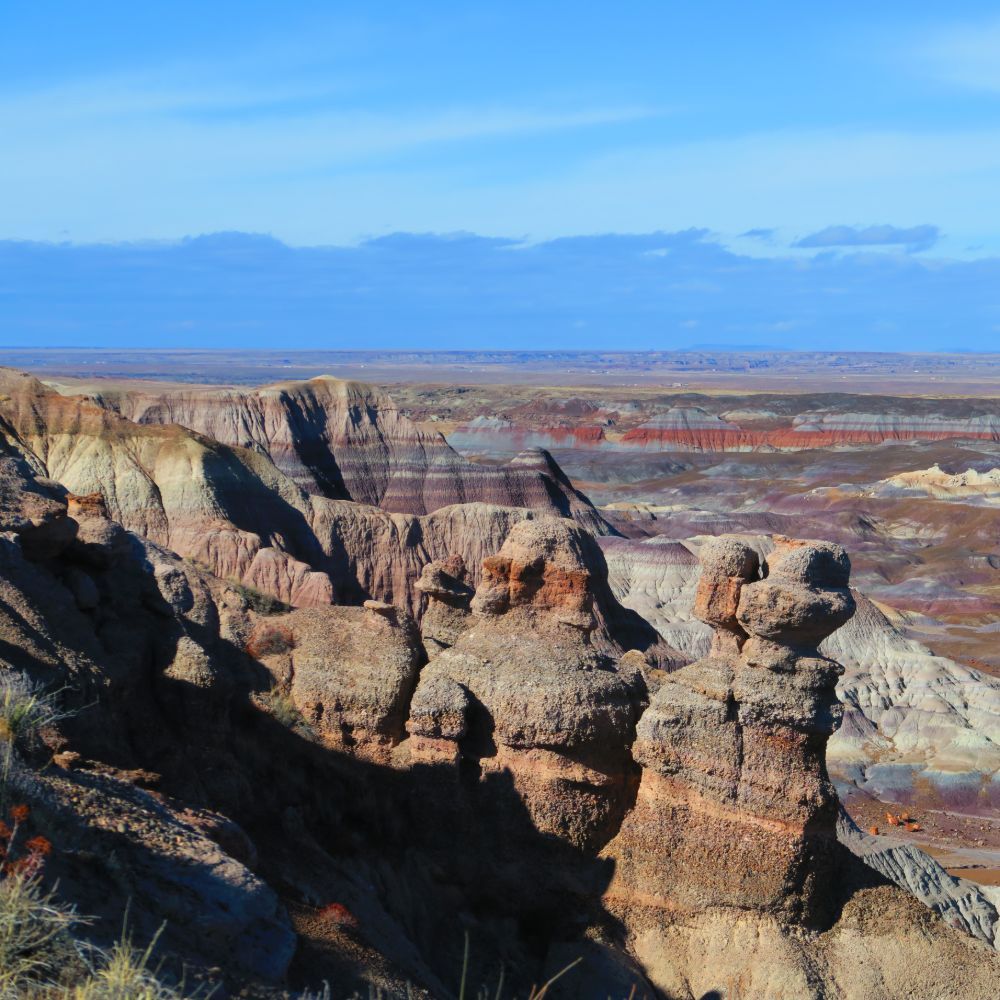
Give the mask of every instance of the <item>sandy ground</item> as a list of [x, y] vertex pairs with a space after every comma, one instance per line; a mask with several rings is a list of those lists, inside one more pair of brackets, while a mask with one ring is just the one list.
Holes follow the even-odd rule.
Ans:
[[113, 350], [0, 348], [0, 364], [29, 370], [42, 377], [83, 379], [86, 384], [136, 379], [209, 384], [261, 384], [325, 373], [382, 384], [417, 383], [440, 384], [663, 388], [742, 393], [758, 391], [799, 392], [833, 391], [941, 396], [1000, 396], [1000, 354], [921, 355], [818, 352], [745, 352], [737, 350], [624, 353], [612, 352], [565, 352], [275, 351]]

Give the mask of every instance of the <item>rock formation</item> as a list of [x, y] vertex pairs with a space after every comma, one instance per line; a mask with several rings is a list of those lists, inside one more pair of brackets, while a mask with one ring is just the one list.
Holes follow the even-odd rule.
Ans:
[[905, 495], [930, 496], [936, 499], [966, 502], [979, 502], [992, 505], [1000, 503], [1000, 468], [993, 468], [986, 472], [971, 469], [955, 474], [948, 474], [936, 464], [927, 469], [905, 472], [886, 478], [875, 485], [874, 490], [883, 495]]
[[424, 596], [426, 607], [421, 619], [421, 633], [425, 647], [431, 656], [453, 645], [470, 624], [469, 620], [471, 613], [470, 604], [474, 592], [467, 582], [468, 575], [462, 556], [453, 556], [446, 560], [426, 564], [414, 587]]
[[[762, 567], [758, 550], [733, 537], [702, 544], [702, 577], [689, 588], [690, 559], [670, 547], [654, 547], [671, 579], [644, 592], [667, 600], [689, 592], [711, 639], [706, 658], [687, 666], [644, 619], [615, 600], [601, 547], [574, 519], [524, 509], [463, 503], [418, 516], [305, 493], [261, 453], [220, 444], [174, 425], [138, 425], [104, 407], [13, 380], [0, 407], [0, 685], [43, 684], [70, 710], [17, 750], [13, 784], [56, 849], [44, 879], [96, 920], [80, 932], [100, 944], [118, 937], [126, 899], [140, 941], [168, 921], [162, 948], [168, 965], [187, 964], [228, 992], [305, 987], [329, 978], [349, 990], [413, 982], [442, 997], [461, 965], [462, 927], [507, 964], [518, 996], [580, 953], [587, 962], [566, 990], [587, 1000], [628, 993], [693, 998], [714, 991], [743, 998], [837, 996], [990, 996], [999, 970], [997, 956], [879, 875], [905, 882], [913, 861], [866, 866], [836, 840], [838, 802], [823, 759], [840, 711], [833, 693], [841, 668], [817, 646], [853, 613], [847, 557], [837, 545], [779, 538]], [[120, 521], [209, 553], [220, 568], [253, 548], [248, 567], [292, 554], [357, 603], [291, 609], [217, 575]], [[941, 914], [986, 915], [987, 907], [940, 881]], [[291, 580], [286, 564], [269, 579]], [[73, 483], [51, 481], [56, 468]]]
[[[107, 517], [103, 502], [94, 497], [64, 497], [55, 485], [35, 478], [25, 462], [7, 457], [0, 470], [0, 686], [10, 699], [33, 684], [63, 691], [70, 716], [45, 734], [51, 745], [40, 763], [57, 762], [38, 775], [16, 757], [3, 779], [7, 804], [14, 797], [31, 803], [33, 820], [56, 846], [46, 875], [59, 883], [61, 895], [91, 917], [91, 935], [105, 942], [120, 935], [125, 894], [131, 894], [130, 929], [147, 941], [167, 919], [164, 946], [203, 966], [224, 964], [247, 975], [280, 981], [294, 952], [294, 934], [276, 893], [238, 858], [228, 854], [187, 817], [177, 801], [133, 787], [135, 781], [159, 781], [159, 773], [115, 767], [135, 759], [132, 747], [142, 746], [142, 758], [169, 769], [189, 800], [238, 798], [239, 770], [222, 742], [227, 698], [235, 685], [252, 686], [255, 667], [226, 640], [241, 599], [194, 570], [172, 554], [130, 535]], [[183, 719], [188, 736], [178, 744], [175, 726]], [[200, 766], [209, 757], [218, 770]]]
[[424, 434], [402, 414], [387, 395], [368, 385], [323, 376], [304, 382], [288, 382], [253, 390], [202, 388], [153, 393], [135, 391], [102, 397], [103, 402], [139, 424], [179, 424], [225, 444], [253, 450], [269, 457], [277, 467], [305, 491], [334, 499], [350, 499], [392, 512], [420, 515], [457, 503], [480, 502], [506, 506], [557, 510], [599, 533], [609, 530], [588, 500], [576, 491], [547, 454], [538, 449], [528, 450], [507, 466], [476, 465], [460, 457], [440, 434]]
[[[856, 615], [822, 642], [821, 651], [845, 667], [836, 690], [844, 712], [843, 723], [828, 743], [827, 762], [835, 777], [886, 799], [914, 806], [918, 788], [925, 804], [973, 812], [992, 809], [1000, 799], [1000, 680], [939, 655], [903, 635], [876, 604], [855, 591]], [[641, 541], [605, 537], [600, 542], [608, 560], [610, 585], [617, 599], [652, 623], [669, 644], [691, 658], [708, 653], [712, 632], [697, 616], [695, 602], [699, 565], [694, 551], [702, 546], [697, 540], [680, 543], [659, 537]], [[745, 536], [759, 553], [770, 550], [771, 541], [761, 536]]]
[[[29, 376], [7, 370], [0, 374], [0, 429], [7, 451], [77, 495], [100, 494], [111, 517], [127, 529], [231, 579], [295, 606], [326, 606], [335, 601], [357, 604], [368, 598], [393, 602], [413, 612], [420, 606], [413, 586], [425, 562], [455, 553], [463, 556], [476, 582], [483, 557], [497, 551], [512, 523], [530, 516], [575, 517], [595, 531], [610, 531], [586, 498], [576, 492], [556, 464], [544, 452], [527, 453], [503, 469], [464, 462], [438, 437], [432, 448], [384, 397], [356, 384], [327, 379], [252, 394], [200, 392], [179, 398], [176, 409], [129, 397], [118, 400], [61, 395]], [[333, 467], [344, 468], [349, 483], [381, 483], [380, 488], [357, 486], [356, 494], [388, 503], [389, 509], [320, 496], [321, 487], [333, 495], [351, 493], [333, 485]], [[176, 423], [159, 423], [157, 417], [183, 419], [223, 436], [222, 442]], [[418, 483], [421, 496], [406, 502], [400, 498], [407, 483]], [[423, 463], [416, 472], [400, 456], [415, 453]], [[134, 412], [142, 424], [126, 418], [121, 411]], [[432, 514], [395, 513], [428, 508]], [[514, 506], [480, 502], [491, 498]], [[330, 428], [344, 424], [338, 437]]]
[[[480, 775], [509, 771], [537, 829], [559, 835], [577, 847], [590, 847], [606, 839], [619, 823], [630, 798], [633, 775], [627, 746], [647, 690], [644, 675], [649, 666], [642, 655], [625, 656], [617, 627], [622, 613], [609, 593], [601, 553], [588, 535], [568, 522], [548, 519], [517, 524], [496, 556], [485, 559], [482, 580], [472, 599], [468, 629], [458, 632], [465, 613], [463, 595], [441, 565], [429, 567], [420, 587], [455, 615], [438, 608], [431, 620], [437, 630], [444, 619], [448, 635], [420, 676], [407, 725], [412, 738], [407, 749], [412, 761], [473, 763]], [[648, 630], [644, 636], [651, 661], [671, 656]], [[637, 629], [624, 632], [630, 645], [642, 638]]]
[[[760, 579], [757, 553], [738, 538], [721, 538], [706, 544], [695, 609], [714, 631], [710, 656], [668, 676], [638, 723], [633, 755], [643, 770], [636, 803], [604, 853], [618, 864], [604, 901], [625, 926], [628, 942], [654, 984], [668, 995], [700, 997], [711, 991], [749, 997], [940, 995], [956, 974], [957, 954], [945, 928], [924, 924], [917, 935], [902, 928], [916, 913], [906, 894], [866, 885], [853, 858], [836, 840], [837, 798], [823, 762], [826, 742], [840, 718], [834, 692], [839, 666], [819, 654], [817, 644], [851, 616], [855, 604], [848, 588], [849, 562], [839, 546], [779, 539]], [[963, 987], [978, 996], [1000, 965], [967, 945], [971, 963]], [[754, 940], [752, 962], [742, 948]]]
[[815, 646], [853, 613], [853, 601], [847, 588], [848, 564], [842, 549], [782, 541], [768, 562], [768, 577], [758, 580], [758, 555], [741, 540], [723, 538], [707, 544], [695, 612], [715, 630], [709, 657], [668, 676], [639, 723], [633, 754], [645, 770], [636, 807], [624, 825], [620, 839], [628, 846], [615, 883], [620, 894], [628, 886], [652, 905], [660, 897], [692, 911], [715, 906], [749, 906], [805, 922], [820, 921], [836, 817], [834, 792], [825, 772], [824, 747], [839, 718], [834, 692], [839, 666], [819, 656]]
[[912, 844], [886, 836], [865, 834], [842, 809], [838, 822], [838, 839], [867, 865], [920, 900], [941, 916], [948, 925], [959, 929], [1000, 950], [1000, 887], [988, 887], [950, 875], [936, 860]]

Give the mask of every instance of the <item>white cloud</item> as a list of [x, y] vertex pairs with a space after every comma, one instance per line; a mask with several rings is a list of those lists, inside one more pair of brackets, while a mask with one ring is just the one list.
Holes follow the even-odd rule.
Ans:
[[977, 90], [1000, 92], [1000, 18], [984, 22], [965, 24], [936, 29], [933, 33], [917, 42], [911, 55], [923, 71], [944, 82]]

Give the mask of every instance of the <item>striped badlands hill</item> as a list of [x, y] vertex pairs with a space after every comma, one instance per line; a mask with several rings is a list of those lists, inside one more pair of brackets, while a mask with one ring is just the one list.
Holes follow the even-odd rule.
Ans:
[[250, 390], [209, 387], [171, 389], [161, 392], [110, 393], [99, 398], [101, 404], [140, 424], [179, 424], [222, 443], [268, 455], [274, 465], [308, 493], [369, 504], [390, 512], [422, 515], [452, 504], [474, 502], [532, 508], [554, 508], [601, 535], [610, 530], [588, 500], [574, 489], [553, 460], [540, 449], [526, 450], [505, 466], [477, 465], [461, 457], [440, 434], [421, 431], [400, 411], [388, 395], [363, 383], [322, 376], [301, 382], [287, 382]]
[[479, 415], [448, 434], [448, 441], [453, 447], [464, 454], [497, 456], [515, 454], [527, 448], [566, 449], [600, 447], [608, 443], [602, 427], [593, 425], [536, 427], [520, 425], [512, 420], [494, 416]]
[[529, 414], [515, 419], [481, 415], [457, 426], [449, 435], [449, 443], [465, 454], [501, 457], [528, 446], [548, 448], [563, 453], [569, 450], [591, 451], [706, 452], [794, 451], [812, 449], [874, 446], [885, 442], [934, 441], [954, 439], [1000, 441], [1000, 413], [977, 413], [961, 417], [932, 413], [860, 412], [816, 411], [780, 416], [765, 410], [715, 414], [700, 406], [675, 405], [634, 426], [615, 427], [613, 418], [597, 423], [593, 413], [545, 424], [539, 415]]
[[834, 447], [875, 445], [889, 441], [933, 441], [949, 439], [967, 439], [1000, 441], [1000, 414], [954, 419], [934, 415], [908, 416], [889, 414], [855, 413], [846, 414], [828, 413], [796, 416], [791, 423], [775, 427], [746, 429], [696, 407], [682, 408], [678, 407], [626, 432], [619, 442], [620, 446], [668, 451], [721, 451], [790, 450]]
[[[440, 442], [437, 463], [422, 463], [420, 449], [408, 467], [393, 461], [400, 451], [386, 434], [368, 448], [338, 444], [337, 456], [321, 454], [322, 441], [288, 437], [289, 448], [273, 447], [287, 474], [254, 439], [246, 447], [225, 443], [176, 423], [134, 422], [104, 399], [58, 393], [26, 374], [0, 368], [0, 452], [18, 457], [38, 476], [57, 482], [80, 502], [87, 499], [128, 530], [203, 565], [220, 577], [236, 580], [296, 606], [320, 606], [375, 598], [415, 610], [420, 596], [412, 588], [425, 562], [458, 554], [470, 565], [474, 583], [483, 558], [498, 551], [512, 525], [528, 518], [573, 516], [593, 531], [611, 531], [586, 498], [576, 492], [556, 464], [544, 452], [528, 452], [500, 470], [463, 461]], [[378, 475], [395, 510], [321, 495], [314, 479], [309, 493], [299, 484], [311, 482], [296, 446], [305, 451], [314, 468], [347, 469], [350, 482], [369, 486]], [[274, 429], [275, 410], [246, 404], [241, 412], [207, 404], [213, 430], [247, 427], [258, 433]], [[378, 438], [380, 414], [372, 408], [357, 418], [371, 437]], [[423, 488], [408, 505], [401, 491], [409, 480]], [[399, 506], [424, 507], [427, 500], [433, 508], [430, 514], [398, 512]], [[303, 400], [285, 396], [286, 417]], [[440, 503], [457, 496], [463, 503]], [[450, 480], [442, 469], [456, 472]]]

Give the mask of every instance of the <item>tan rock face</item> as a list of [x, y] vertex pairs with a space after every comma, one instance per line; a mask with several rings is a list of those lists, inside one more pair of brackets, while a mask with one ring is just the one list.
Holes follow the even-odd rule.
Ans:
[[[631, 793], [633, 770], [627, 751], [645, 691], [640, 671], [617, 663], [623, 652], [606, 625], [612, 608], [601, 606], [603, 565], [590, 562], [593, 552], [584, 533], [566, 520], [544, 519], [515, 525], [497, 556], [484, 560], [483, 577], [472, 601], [473, 623], [422, 670], [407, 727], [413, 738], [409, 750], [418, 759], [443, 762], [460, 759], [473, 763], [482, 777], [508, 770], [537, 828], [580, 846], [592, 846], [607, 838], [619, 822]], [[439, 578], [437, 567], [427, 577]]]
[[414, 622], [391, 605], [367, 602], [377, 606], [361, 608], [303, 608], [281, 618], [281, 626], [289, 636], [290, 693], [296, 707], [327, 746], [371, 760], [387, 761], [389, 750], [403, 738], [405, 721], [423, 654]]
[[[645, 849], [631, 845], [614, 891], [628, 894], [626, 886], [691, 910], [720, 905], [751, 906], [807, 922], [823, 919], [819, 884], [825, 876], [835, 832], [835, 794], [825, 771], [824, 747], [840, 716], [834, 692], [839, 666], [819, 656], [816, 645], [850, 616], [854, 603], [846, 587], [850, 564], [840, 547], [781, 539], [767, 563], [767, 578], [757, 580], [757, 558], [749, 546], [731, 537], [706, 547], [696, 607], [716, 632], [712, 656], [668, 676], [638, 725], [634, 755], [645, 770], [637, 804], [622, 830], [623, 843], [633, 838]], [[665, 876], [665, 871], [684, 871], [683, 879]]]
[[747, 635], [737, 617], [743, 587], [758, 578], [759, 562], [756, 552], [737, 540], [723, 537], [707, 542], [703, 560], [703, 568], [695, 596], [694, 615], [713, 628], [713, 653], [738, 652]]
[[466, 570], [464, 561], [460, 555], [454, 555], [445, 560], [427, 563], [415, 585], [415, 590], [423, 595], [425, 603], [421, 623], [421, 635], [428, 654], [432, 656], [441, 650], [450, 647], [470, 625], [470, 604], [474, 592], [467, 582], [469, 575]]

